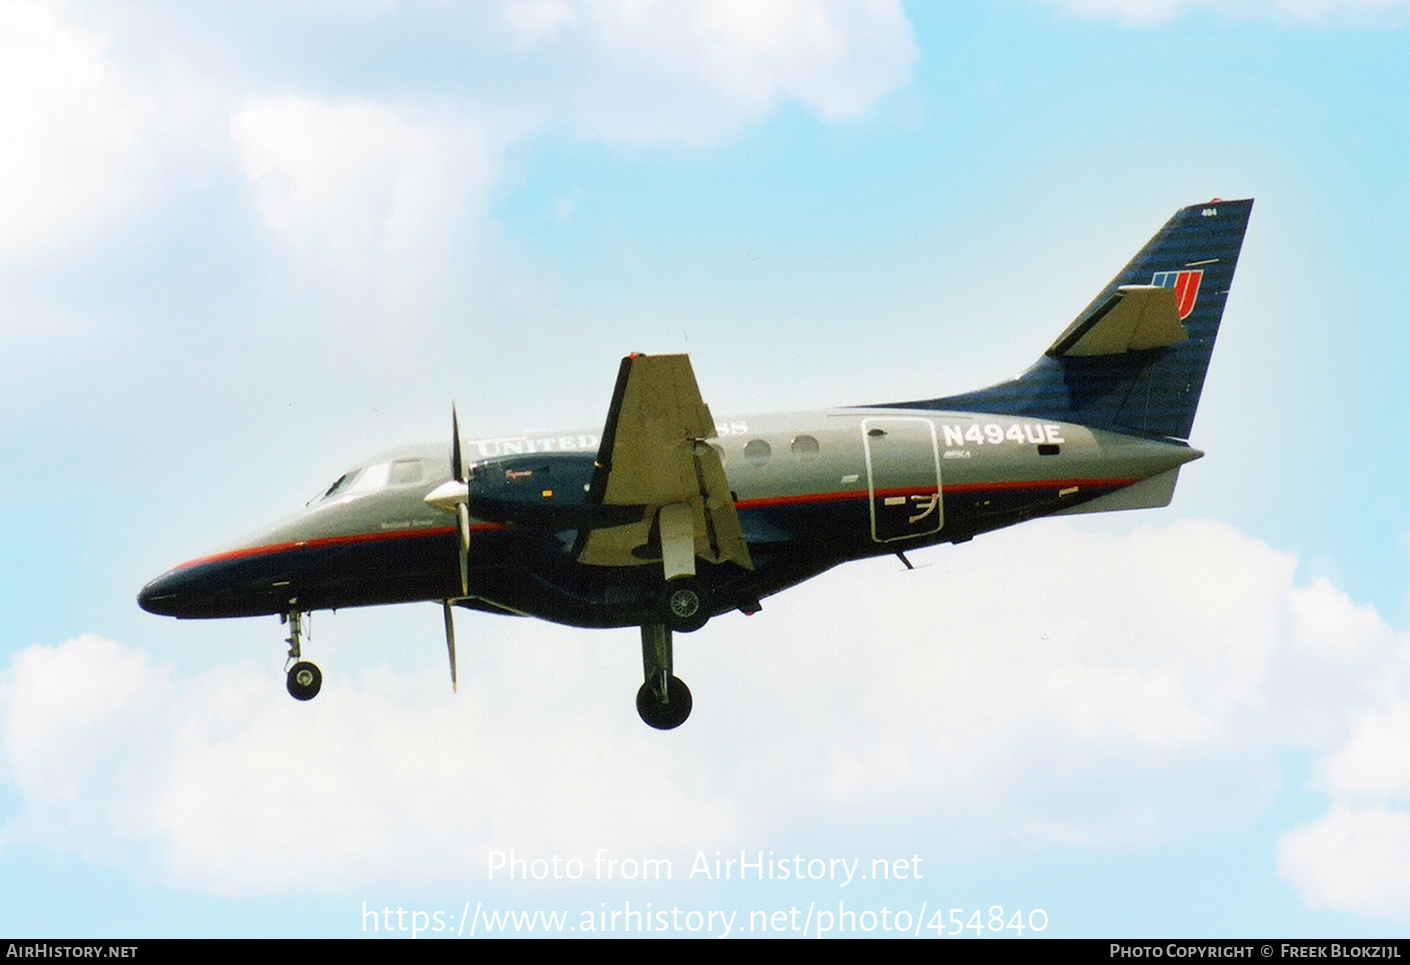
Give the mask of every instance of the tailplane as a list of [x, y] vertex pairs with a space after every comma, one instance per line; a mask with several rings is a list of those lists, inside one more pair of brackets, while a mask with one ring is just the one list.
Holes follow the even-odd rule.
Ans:
[[1188, 439], [1253, 202], [1249, 200], [1231, 201], [1217, 200], [1179, 210], [1059, 337], [1037, 363], [1015, 379], [982, 390], [927, 401], [895, 404], [899, 407], [981, 412], [1050, 419], [1156, 438]]

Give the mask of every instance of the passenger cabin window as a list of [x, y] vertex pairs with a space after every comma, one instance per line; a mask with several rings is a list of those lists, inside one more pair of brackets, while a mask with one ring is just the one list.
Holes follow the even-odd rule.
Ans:
[[770, 460], [772, 450], [769, 443], [761, 439], [752, 439], [745, 446], [743, 452], [745, 459], [750, 463], [757, 466], [763, 466]]
[[820, 454], [820, 446], [818, 440], [810, 435], [799, 435], [793, 439], [791, 448], [794, 456], [803, 462], [811, 462], [817, 460]]

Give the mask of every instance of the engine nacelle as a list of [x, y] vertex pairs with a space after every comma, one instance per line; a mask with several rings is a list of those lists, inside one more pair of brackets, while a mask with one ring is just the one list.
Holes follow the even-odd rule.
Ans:
[[468, 473], [469, 508], [473, 516], [486, 521], [559, 530], [634, 522], [642, 517], [641, 507], [591, 507], [588, 497], [596, 459], [592, 453], [553, 452], [497, 457], [476, 462]]

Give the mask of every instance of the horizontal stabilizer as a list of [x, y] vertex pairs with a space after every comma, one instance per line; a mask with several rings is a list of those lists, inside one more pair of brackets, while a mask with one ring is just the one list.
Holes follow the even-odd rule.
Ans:
[[1099, 356], [1173, 346], [1187, 341], [1188, 335], [1180, 320], [1175, 288], [1151, 286], [1122, 286], [1098, 310], [1075, 322], [1056, 341], [1046, 354], [1055, 357]]

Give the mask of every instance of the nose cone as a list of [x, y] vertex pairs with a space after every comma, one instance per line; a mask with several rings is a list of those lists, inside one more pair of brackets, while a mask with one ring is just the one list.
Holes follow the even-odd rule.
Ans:
[[267, 554], [236, 552], [206, 558], [181, 565], [149, 582], [138, 594], [137, 602], [147, 612], [186, 619], [202, 619], [260, 615], [282, 612], [289, 599], [290, 578], [279, 563], [280, 553]]
[[291, 554], [283, 551], [294, 547], [274, 528], [269, 528], [212, 553], [180, 564], [147, 583], [137, 595], [138, 606], [149, 613], [186, 619], [207, 619], [261, 615], [284, 612], [291, 597], [289, 567]]
[[147, 584], [138, 594], [137, 601], [140, 607], [147, 612], [159, 615], [176, 616], [181, 615], [182, 590], [184, 581], [179, 572], [173, 571], [158, 577]]
[[151, 614], [186, 619], [211, 619], [225, 617], [260, 617], [285, 611], [294, 592], [285, 554], [273, 547], [268, 553], [257, 550], [236, 550], [182, 564], [145, 585], [137, 596], [137, 605]]

